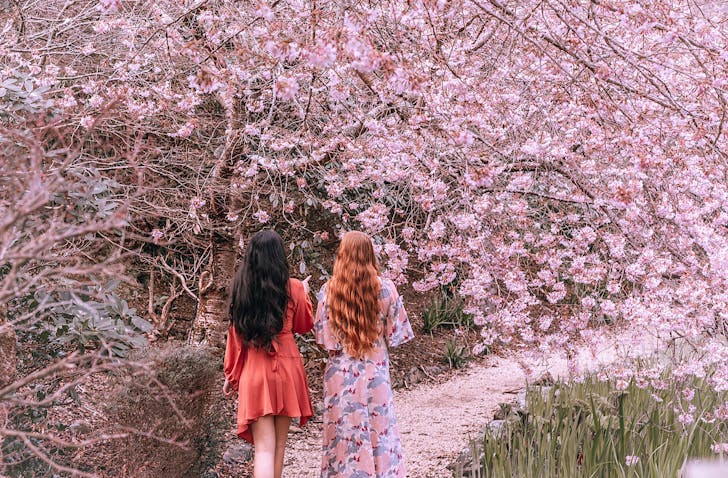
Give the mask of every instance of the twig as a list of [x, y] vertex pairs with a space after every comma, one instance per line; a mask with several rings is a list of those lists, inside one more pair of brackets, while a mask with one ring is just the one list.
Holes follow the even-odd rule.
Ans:
[[426, 369], [425, 369], [423, 365], [420, 365], [419, 367], [420, 369], [429, 379], [434, 380], [434, 377], [428, 373]]
[[[199, 281], [198, 287], [200, 295], [201, 296], [207, 293], [212, 287], [214, 283], [214, 279], [210, 271], [203, 271], [200, 276]], [[209, 277], [208, 283], [203, 282]]]
[[58, 471], [71, 474], [73, 476], [77, 476], [91, 478], [98, 478], [98, 475], [84, 472], [79, 470], [58, 464], [45, 453], [33, 444], [27, 436], [22, 436], [21, 438], [24, 443], [33, 453], [37, 457], [50, 466]]
[[186, 293], [197, 302], [199, 302], [198, 297], [188, 288], [186, 280], [183, 275], [167, 264], [165, 260], [159, 257], [159, 262], [163, 269], [172, 274], [180, 281], [181, 286]]

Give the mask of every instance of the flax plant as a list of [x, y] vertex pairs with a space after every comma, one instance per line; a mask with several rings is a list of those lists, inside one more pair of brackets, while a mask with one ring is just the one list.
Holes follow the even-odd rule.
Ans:
[[527, 410], [509, 415], [501, 428], [488, 428], [481, 441], [472, 444], [475, 459], [468, 470], [455, 470], [455, 476], [506, 478], [516, 477], [545, 478], [549, 477], [632, 478], [653, 478], [676, 477], [688, 458], [715, 457], [710, 446], [728, 441], [728, 423], [723, 415], [716, 417], [716, 411], [726, 409], [727, 391], [716, 392], [708, 384], [708, 379], [693, 377], [681, 382], [680, 388], [694, 390], [694, 394], [677, 393], [675, 383], [661, 390], [645, 383], [604, 381], [592, 375], [579, 383], [559, 384], [550, 388], [533, 388], [527, 393]]

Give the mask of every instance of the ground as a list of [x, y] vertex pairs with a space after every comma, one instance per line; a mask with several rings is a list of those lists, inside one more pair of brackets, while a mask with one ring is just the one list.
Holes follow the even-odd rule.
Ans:
[[[526, 380], [521, 364], [526, 360], [532, 360], [518, 353], [512, 353], [499, 356], [489, 356], [473, 362], [469, 368], [449, 375], [442, 375], [436, 379], [409, 389], [401, 388], [395, 392], [395, 405], [401, 429], [409, 476], [420, 478], [452, 477], [452, 472], [447, 468], [468, 445], [469, 439], [477, 437], [486, 424], [490, 422], [500, 403], [513, 401], [518, 393], [525, 390]], [[302, 432], [291, 435], [286, 461], [284, 476], [290, 478], [316, 477], [320, 458], [320, 421], [315, 421]], [[579, 349], [577, 360], [584, 368], [594, 369], [612, 363], [621, 356], [618, 350], [622, 342], [622, 332], [604, 330], [604, 343], [594, 354], [584, 346]], [[564, 377], [567, 373], [566, 360], [561, 354], [554, 354], [539, 361], [528, 363], [533, 371], [533, 380], [548, 372], [555, 377]], [[648, 352], [657, 347], [656, 342], [646, 337], [640, 346]]]
[[[409, 388], [401, 387], [395, 391], [395, 406], [400, 426], [409, 476], [419, 478], [438, 478], [453, 477], [448, 467], [493, 418], [493, 414], [502, 402], [513, 402], [518, 394], [525, 390], [527, 378], [522, 365], [527, 364], [532, 371], [530, 381], [544, 376], [547, 372], [554, 377], [565, 377], [567, 373], [566, 359], [559, 353], [537, 360], [516, 351], [499, 355], [491, 355], [471, 361], [467, 369], [442, 373]], [[320, 414], [301, 430], [296, 426], [290, 435], [285, 464], [284, 477], [291, 478], [317, 477], [320, 463], [321, 431]], [[576, 359], [582, 369], [594, 370], [617, 361], [622, 356], [620, 349], [627, 334], [623, 331], [604, 328], [602, 346], [595, 352], [580, 346]], [[639, 347], [647, 353], [658, 348], [657, 341], [645, 335]], [[317, 409], [322, 398], [318, 395], [314, 399]], [[242, 476], [251, 476], [240, 469]]]

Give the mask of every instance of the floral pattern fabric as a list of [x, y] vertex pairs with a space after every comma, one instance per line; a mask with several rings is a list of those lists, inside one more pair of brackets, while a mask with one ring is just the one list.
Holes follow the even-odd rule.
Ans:
[[314, 327], [317, 342], [329, 351], [324, 378], [323, 447], [321, 478], [338, 477], [361, 478], [406, 477], [402, 447], [394, 407], [390, 376], [388, 347], [393, 347], [411, 340], [414, 335], [400, 296], [391, 280], [381, 279], [382, 286], [380, 294], [380, 314], [383, 332], [375, 343], [373, 349], [362, 359], [353, 358], [346, 353], [330, 327], [328, 320], [325, 284], [318, 295], [318, 304]]

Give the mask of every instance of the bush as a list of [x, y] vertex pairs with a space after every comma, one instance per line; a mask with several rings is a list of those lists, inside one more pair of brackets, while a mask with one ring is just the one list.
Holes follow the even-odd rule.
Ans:
[[445, 358], [450, 368], [460, 369], [466, 365], [467, 359], [467, 349], [465, 346], [459, 345], [455, 338], [450, 338], [446, 344], [445, 353]]
[[475, 329], [475, 325], [472, 316], [463, 311], [464, 304], [461, 298], [457, 297], [452, 297], [444, 294], [439, 298], [434, 300], [428, 308], [423, 311], [422, 315], [424, 332], [431, 334], [435, 329], [443, 327], [462, 328], [469, 330]]
[[[146, 477], [166, 476], [185, 477], [200, 476], [210, 465], [210, 460], [221, 455], [217, 447], [220, 437], [231, 426], [220, 411], [221, 405], [219, 358], [210, 348], [189, 346], [169, 346], [157, 351], [148, 351], [143, 359], [149, 362], [149, 375], [125, 378], [112, 394], [106, 407], [109, 420], [118, 428], [138, 431], [127, 439], [109, 444], [104, 452], [114, 455], [104, 459], [104, 475]], [[173, 442], [179, 442], [185, 445], [181, 446]]]
[[[515, 477], [660, 477], [677, 476], [686, 459], [714, 456], [710, 446], [728, 441], [728, 423], [713, 413], [717, 410], [725, 410], [728, 393], [711, 391], [705, 379], [693, 378], [686, 385], [695, 395], [675, 394], [671, 387], [661, 390], [645, 384], [640, 388], [634, 383], [621, 382], [619, 391], [614, 383], [590, 377], [581, 383], [559, 384], [549, 389], [532, 388], [527, 394], [527, 411], [510, 414], [499, 427], [490, 426], [481, 442], [473, 444], [480, 461], [468, 472], [468, 476]], [[689, 419], [684, 412], [696, 407]], [[456, 471], [456, 475], [462, 476], [463, 470]]]

